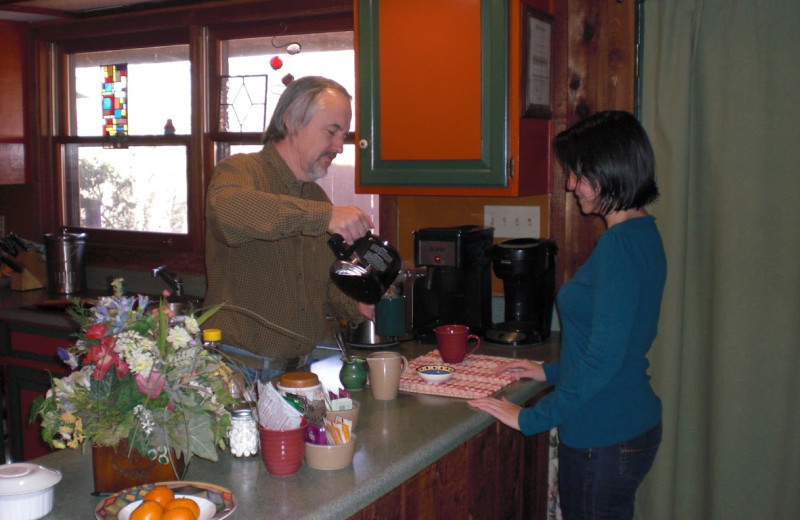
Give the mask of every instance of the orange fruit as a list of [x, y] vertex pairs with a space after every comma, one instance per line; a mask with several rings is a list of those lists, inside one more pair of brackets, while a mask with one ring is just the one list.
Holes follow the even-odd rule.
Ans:
[[194, 513], [195, 517], [199, 517], [200, 513], [200, 507], [195, 501], [190, 498], [180, 497], [182, 498], [176, 498], [173, 500], [166, 506], [165, 511], [181, 507], [183, 508], [190, 509]]
[[154, 501], [160, 504], [164, 509], [168, 503], [174, 499], [174, 492], [169, 488], [165, 486], [156, 486], [145, 494], [143, 498], [146, 501]]
[[131, 514], [129, 518], [131, 520], [163, 520], [163, 507], [157, 502], [148, 500], [144, 500]]
[[160, 520], [197, 520], [197, 516], [195, 514], [192, 510], [185, 507], [176, 507], [165, 511]]

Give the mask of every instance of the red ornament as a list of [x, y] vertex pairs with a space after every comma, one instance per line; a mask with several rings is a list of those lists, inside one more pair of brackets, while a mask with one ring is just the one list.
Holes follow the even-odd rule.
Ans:
[[294, 77], [291, 73], [287, 73], [282, 79], [282, 82], [284, 86], [288, 86], [295, 78]]
[[283, 61], [278, 56], [274, 56], [276, 57], [271, 58], [270, 63], [271, 67], [275, 70], [277, 70], [281, 68], [283, 64]]

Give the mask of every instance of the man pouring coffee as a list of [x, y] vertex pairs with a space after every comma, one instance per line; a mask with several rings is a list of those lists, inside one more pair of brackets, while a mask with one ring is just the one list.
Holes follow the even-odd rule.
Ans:
[[353, 300], [340, 291], [329, 279], [328, 270], [335, 257], [326, 242], [331, 233], [340, 234], [348, 244], [367, 234], [374, 225], [369, 216], [356, 206], [335, 206], [315, 181], [325, 176], [332, 161], [341, 152], [351, 121], [351, 96], [340, 84], [322, 77], [304, 77], [290, 83], [280, 98], [262, 140], [264, 147], [257, 153], [235, 155], [217, 164], [209, 186], [206, 201], [206, 268], [207, 282], [206, 305], [227, 304], [205, 324], [223, 331], [223, 352], [247, 367], [245, 374], [253, 378], [268, 379], [285, 372], [304, 368], [310, 364], [312, 351], [324, 330], [326, 315], [359, 323], [374, 318], [374, 307]]

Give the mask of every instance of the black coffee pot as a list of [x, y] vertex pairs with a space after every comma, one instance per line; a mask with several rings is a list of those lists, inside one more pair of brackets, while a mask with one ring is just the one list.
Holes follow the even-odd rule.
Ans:
[[375, 235], [369, 233], [359, 239], [351, 246], [347, 248], [343, 236], [334, 233], [328, 240], [328, 244], [338, 258], [332, 265], [330, 269], [330, 276], [333, 282], [346, 294], [358, 301], [370, 304], [376, 304], [392, 284], [400, 271], [402, 260], [396, 249], [387, 241]]

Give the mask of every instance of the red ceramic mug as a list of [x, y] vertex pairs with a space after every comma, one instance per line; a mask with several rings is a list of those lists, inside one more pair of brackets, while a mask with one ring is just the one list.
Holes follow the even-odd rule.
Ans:
[[[459, 363], [463, 361], [467, 355], [475, 352], [479, 347], [481, 343], [480, 337], [474, 334], [469, 334], [469, 327], [465, 325], [442, 325], [433, 329], [436, 335], [438, 348], [443, 361], [447, 363]], [[467, 351], [467, 345], [469, 341], [474, 339], [476, 343], [472, 350]]]

